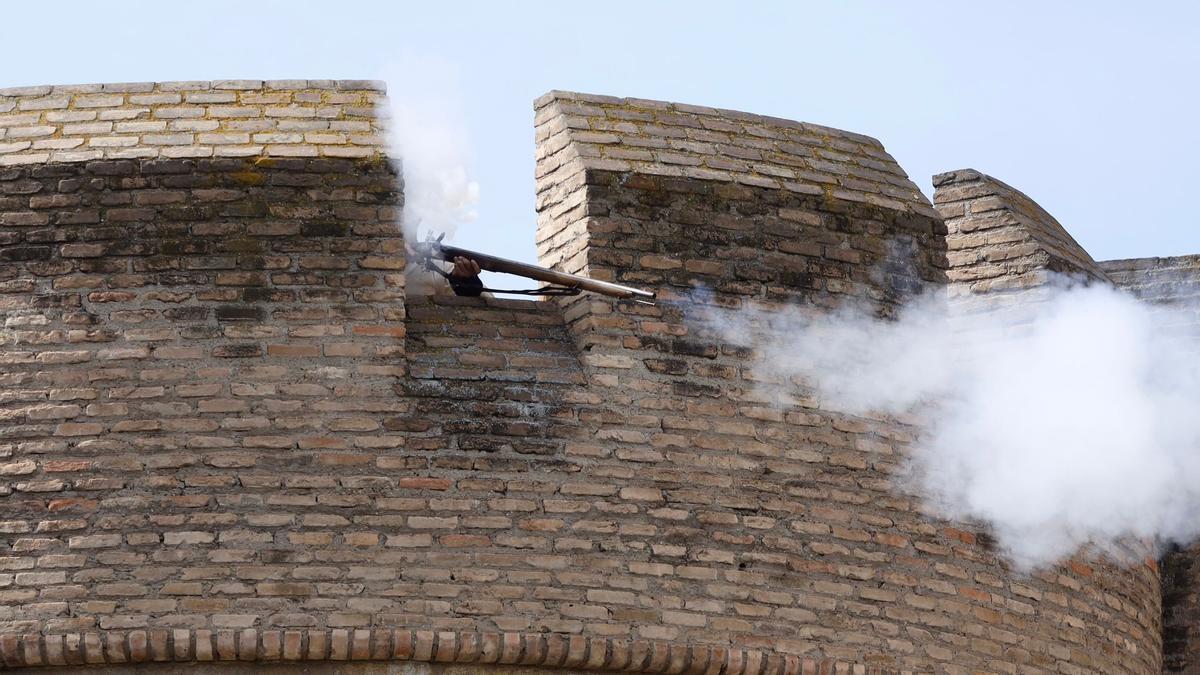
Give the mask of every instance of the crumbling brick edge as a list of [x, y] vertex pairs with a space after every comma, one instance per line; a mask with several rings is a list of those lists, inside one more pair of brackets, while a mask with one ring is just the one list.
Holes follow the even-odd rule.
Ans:
[[662, 641], [591, 638], [582, 635], [414, 631], [384, 628], [264, 630], [249, 628], [240, 630], [162, 629], [56, 634], [0, 634], [0, 660], [5, 668], [48, 666], [77, 666], [172, 662], [410, 661], [455, 664], [488, 664], [687, 675], [909, 675], [913, 672], [760, 650], [711, 645], [687, 645]]

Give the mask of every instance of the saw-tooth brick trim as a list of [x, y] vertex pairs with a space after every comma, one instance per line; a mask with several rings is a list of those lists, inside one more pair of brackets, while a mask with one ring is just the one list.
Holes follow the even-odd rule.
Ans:
[[0, 636], [0, 657], [5, 668], [135, 664], [159, 662], [202, 662], [399, 661], [464, 664], [490, 664], [681, 675], [911, 675], [912, 672], [825, 659], [719, 645], [692, 645], [644, 640], [627, 641], [578, 635], [523, 633], [484, 633], [385, 629], [325, 629], [263, 630], [249, 628], [240, 630], [162, 629], [35, 635], [7, 634]]

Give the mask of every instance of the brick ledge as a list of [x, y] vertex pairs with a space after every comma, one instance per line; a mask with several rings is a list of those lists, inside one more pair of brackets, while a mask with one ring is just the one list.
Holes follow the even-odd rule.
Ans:
[[247, 630], [166, 629], [55, 634], [0, 634], [0, 660], [3, 668], [77, 665], [81, 666], [169, 662], [405, 661], [464, 664], [492, 664], [686, 675], [907, 675], [911, 672], [760, 650], [711, 645], [690, 645], [648, 640], [622, 640], [557, 634], [440, 632], [387, 629], [339, 629]]

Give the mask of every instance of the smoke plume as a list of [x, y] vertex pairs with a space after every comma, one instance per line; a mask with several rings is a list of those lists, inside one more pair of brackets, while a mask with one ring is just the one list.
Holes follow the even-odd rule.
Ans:
[[471, 222], [476, 218], [475, 208], [479, 200], [479, 185], [472, 179], [470, 145], [460, 97], [456, 93], [456, 73], [450, 65], [436, 60], [409, 57], [387, 69], [385, 77], [389, 83], [389, 112], [388, 129], [389, 155], [399, 162], [404, 181], [404, 204], [403, 219], [406, 238], [413, 242], [431, 232], [452, 238], [458, 225]]
[[790, 379], [799, 400], [816, 398], [822, 408], [855, 414], [919, 415], [926, 423], [906, 462], [905, 487], [922, 498], [927, 509], [947, 518], [988, 522], [1008, 558], [1023, 569], [1044, 567], [1087, 547], [1118, 555], [1122, 538], [1137, 537], [1161, 543], [1194, 539], [1200, 527], [1200, 363], [1196, 353], [1196, 311], [1148, 306], [1120, 291], [1102, 285], [1084, 286], [1061, 280], [994, 312], [932, 293], [905, 305], [894, 320], [880, 320], [871, 308], [851, 305], [829, 313], [758, 308], [708, 312], [703, 323], [729, 341], [753, 347], [769, 377]]
[[[396, 162], [404, 182], [403, 232], [406, 242], [415, 243], [430, 235], [444, 235], [451, 241], [458, 227], [476, 220], [476, 206], [479, 201], [479, 185], [472, 177], [470, 144], [463, 113], [464, 108], [456, 89], [457, 74], [452, 65], [436, 59], [408, 55], [399, 62], [385, 69], [383, 78], [389, 83], [387, 133], [390, 157]], [[417, 261], [410, 257], [405, 274], [408, 295], [424, 295], [445, 291], [445, 283], [438, 277], [425, 271]]]

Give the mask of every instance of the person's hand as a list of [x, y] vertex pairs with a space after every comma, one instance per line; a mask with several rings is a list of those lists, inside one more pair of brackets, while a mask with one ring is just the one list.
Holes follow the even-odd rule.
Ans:
[[458, 256], [453, 260], [453, 268], [450, 273], [451, 276], [458, 278], [469, 278], [479, 276], [481, 269], [477, 262], [466, 257]]

